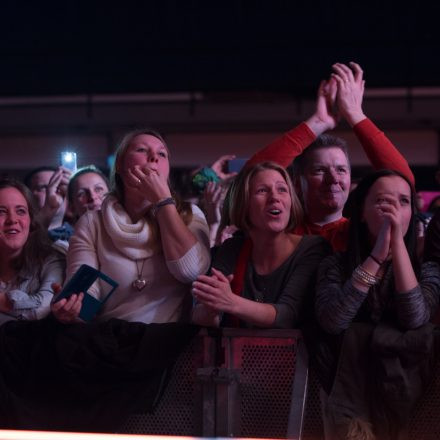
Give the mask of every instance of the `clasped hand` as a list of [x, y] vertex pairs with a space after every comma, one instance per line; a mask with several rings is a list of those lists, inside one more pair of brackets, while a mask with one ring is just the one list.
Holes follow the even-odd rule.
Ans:
[[403, 240], [404, 231], [402, 229], [402, 213], [399, 207], [397, 198], [390, 195], [386, 199], [377, 203], [374, 208], [379, 211], [379, 216], [383, 218], [383, 221], [380, 227], [372, 253], [374, 255], [382, 261], [386, 260], [392, 252], [393, 243], [395, 243], [399, 240]]
[[233, 275], [226, 277], [223, 273], [212, 267], [212, 276], [200, 275], [192, 285], [192, 292], [197, 301], [218, 312], [234, 313], [235, 299], [238, 297], [231, 291], [230, 281], [232, 281]]

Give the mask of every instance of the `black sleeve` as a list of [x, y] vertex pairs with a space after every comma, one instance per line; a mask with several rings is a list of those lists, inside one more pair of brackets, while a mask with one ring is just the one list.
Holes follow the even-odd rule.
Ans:
[[437, 210], [433, 217], [429, 223], [426, 234], [425, 240], [424, 257], [424, 261], [432, 261], [436, 262], [440, 264], [440, 210]]

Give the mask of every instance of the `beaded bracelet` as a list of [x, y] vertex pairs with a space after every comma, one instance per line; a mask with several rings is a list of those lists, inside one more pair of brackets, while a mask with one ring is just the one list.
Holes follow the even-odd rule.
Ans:
[[359, 265], [359, 266], [354, 269], [352, 276], [356, 281], [369, 287], [370, 287], [378, 283], [380, 280], [379, 278], [373, 275], [364, 269]]
[[166, 205], [172, 204], [176, 205], [176, 202], [174, 198], [170, 197], [161, 200], [152, 207], [152, 213], [153, 217], [156, 217], [157, 211], [162, 207]]

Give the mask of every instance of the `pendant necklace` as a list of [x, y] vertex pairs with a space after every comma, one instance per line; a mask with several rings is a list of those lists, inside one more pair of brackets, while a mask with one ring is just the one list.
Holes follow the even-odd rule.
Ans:
[[136, 267], [137, 271], [137, 279], [133, 281], [132, 286], [138, 290], [139, 291], [141, 291], [147, 284], [147, 283], [146, 279], [142, 277], [143, 270], [146, 259], [142, 259], [142, 265], [140, 271], [139, 268], [138, 261], [141, 261], [139, 260], [135, 260]]

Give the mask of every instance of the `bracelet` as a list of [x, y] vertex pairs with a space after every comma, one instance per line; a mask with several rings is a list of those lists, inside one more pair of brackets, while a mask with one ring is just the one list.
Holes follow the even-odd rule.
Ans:
[[384, 263], [384, 261], [381, 261], [377, 258], [371, 254], [368, 256], [380, 266], [382, 266]]
[[174, 198], [173, 197], [169, 197], [164, 199], [163, 199], [153, 205], [152, 210], [152, 216], [155, 217], [156, 217], [158, 211], [161, 207], [172, 204], [176, 206], [176, 202]]
[[376, 284], [381, 280], [377, 277], [373, 275], [364, 269], [359, 265], [354, 270], [352, 274], [353, 279], [360, 283], [370, 287]]

